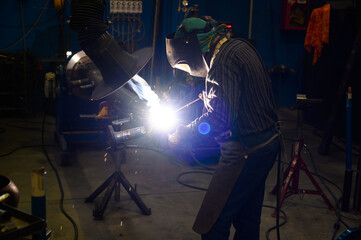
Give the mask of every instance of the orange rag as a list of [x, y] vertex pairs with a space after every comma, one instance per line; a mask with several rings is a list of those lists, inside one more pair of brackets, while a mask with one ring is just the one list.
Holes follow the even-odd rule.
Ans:
[[329, 36], [330, 14], [330, 4], [326, 4], [320, 8], [317, 8], [312, 11], [308, 25], [305, 40], [304, 46], [307, 52], [311, 52], [312, 48], [314, 48], [314, 53], [312, 65], [316, 63], [321, 55], [322, 48], [324, 43], [329, 44]]

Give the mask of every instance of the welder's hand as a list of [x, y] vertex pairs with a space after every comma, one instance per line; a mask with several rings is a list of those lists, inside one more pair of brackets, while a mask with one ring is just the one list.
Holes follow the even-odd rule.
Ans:
[[187, 127], [182, 125], [177, 127], [175, 132], [173, 134], [169, 135], [168, 140], [169, 146], [172, 148], [176, 148], [183, 147], [186, 143], [190, 135], [190, 129]]

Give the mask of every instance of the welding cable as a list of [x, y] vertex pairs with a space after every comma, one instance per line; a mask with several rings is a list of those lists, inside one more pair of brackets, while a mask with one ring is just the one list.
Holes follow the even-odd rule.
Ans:
[[359, 218], [355, 218], [347, 216], [344, 215], [340, 213], [339, 215], [342, 216], [340, 217], [351, 221], [356, 221], [361, 222], [361, 215]]
[[[126, 145], [122, 147], [125, 149], [141, 149], [148, 150], [164, 155], [168, 160], [177, 165], [183, 167], [195, 169], [199, 169], [198, 168], [189, 166], [184, 164], [187, 163], [189, 164], [189, 162], [179, 160], [171, 154], [166, 151], [163, 149], [148, 146], [151, 144], [147, 143], [146, 142], [145, 146], [133, 145]], [[195, 156], [193, 151], [189, 151], [190, 156], [193, 160], [193, 164], [194, 163], [198, 166], [196, 167], [200, 167], [199, 170], [216, 170], [214, 169], [201, 163]], [[153, 144], [155, 142], [150, 139], [150, 140]]]
[[305, 145], [307, 144], [303, 144], [303, 146], [306, 150], [310, 158], [310, 160], [316, 174], [316, 176], [318, 176], [320, 180], [325, 187], [328, 191], [335, 201], [336, 203], [337, 201], [337, 197], [335, 195], [330, 189], [324, 181], [323, 178], [319, 177], [320, 176], [318, 172], [318, 168], [317, 168], [313, 157], [312, 154], [311, 150]]
[[194, 162], [199, 166], [207, 170], [215, 171], [215, 168], [210, 167], [200, 162], [196, 157], [194, 151], [190, 151], [191, 156]]
[[42, 131], [42, 129], [41, 128], [31, 127], [20, 126], [18, 125], [6, 123], [0, 122], [0, 125], [4, 125], [10, 127], [17, 128], [25, 130], [38, 131]]
[[125, 36], [125, 29], [124, 31], [125, 27], [124, 24], [125, 26], [125, 15], [123, 14], [121, 14], [122, 29], [121, 32], [122, 40], [123, 44], [125, 40], [124, 34]]
[[[328, 191], [335, 201], [336, 204], [338, 198], [335, 195], [330, 189], [325, 182], [325, 181], [336, 187], [340, 192], [342, 192], [341, 188], [335, 183], [323, 176], [318, 173], [318, 170], [315, 164], [315, 162], [311, 151], [309, 147], [305, 144], [303, 146], [306, 150], [310, 159], [310, 160], [315, 172], [310, 172], [312, 175], [317, 176]], [[288, 138], [284, 138], [285, 140], [293, 142], [296, 141], [296, 140]], [[283, 164], [288, 165], [290, 164], [286, 162], [282, 162]]]
[[[277, 183], [276, 200], [276, 224], [275, 228], [277, 233], [277, 239], [280, 240], [280, 233], [279, 229], [281, 226], [279, 222], [280, 216], [280, 194], [281, 174], [282, 150], [281, 146], [279, 146], [279, 150], [277, 160], [278, 158], [277, 165]], [[271, 231], [274, 229], [272, 228], [270, 229], [272, 229]]]
[[[21, 19], [22, 30], [22, 34], [25, 35], [25, 26], [24, 22], [23, 5], [23, 0], [19, 0], [19, 4]], [[24, 57], [24, 79], [26, 82], [26, 38], [23, 39]]]
[[[42, 147], [44, 146], [41, 144], [36, 145], [26, 145], [20, 146], [6, 153], [0, 155], [0, 158], [8, 156], [19, 150], [27, 148], [31, 148]], [[54, 147], [57, 145], [46, 145], [46, 146], [50, 147]]]
[[[28, 118], [24, 119], [25, 121], [26, 122], [34, 124], [42, 124], [42, 120], [40, 121], [34, 121]], [[52, 125], [56, 125], [56, 123], [54, 122], [48, 121], [50, 122], [48, 122], [45, 124]]]
[[[59, 12], [57, 13], [53, 16], [48, 19], [36, 24], [34, 27], [37, 27], [42, 25], [46, 25], [53, 21], [53, 20], [57, 20], [58, 17], [60, 13]], [[0, 24], [0, 28], [23, 28], [23, 26], [21, 25], [10, 25]], [[28, 25], [25, 24], [24, 27], [27, 28], [32, 26], [34, 24]]]
[[307, 146], [304, 146], [308, 153], [310, 157], [311, 163], [312, 163], [316, 173], [310, 173], [317, 176], [318, 176], [320, 180], [328, 191], [332, 196], [334, 199], [336, 203], [336, 207], [335, 212], [337, 218], [337, 222], [334, 225], [334, 236], [338, 230], [339, 222], [341, 222], [348, 230], [349, 228], [345, 222], [343, 221], [339, 204], [341, 200], [341, 198], [339, 198], [337, 199], [335, 195], [330, 189], [324, 181], [327, 181], [333, 185], [337, 187], [337, 188], [341, 193], [342, 195], [342, 191], [341, 188], [331, 181], [320, 175], [318, 173], [311, 151]]
[[76, 223], [70, 215], [65, 211], [64, 206], [64, 191], [63, 187], [58, 171], [55, 166], [52, 162], [48, 154], [45, 143], [44, 138], [45, 132], [46, 112], [46, 107], [44, 110], [42, 125], [42, 130], [41, 134], [42, 142], [42, 146], [44, 154], [49, 164], [55, 173], [61, 195], [59, 203], [59, 207], [64, 216], [70, 221], [73, 226], [74, 230], [74, 240], [78, 240], [78, 228]]
[[18, 44], [26, 38], [27, 36], [34, 28], [38, 23], [45, 10], [46, 9], [48, 4], [50, 0], [47, 0], [42, 8], [42, 9], [40, 13], [35, 21], [24, 35], [17, 40], [11, 44], [4, 48], [2, 48], [1, 47], [0, 52], [2, 52], [6, 51], [12, 48]]
[[[340, 150], [344, 152], [346, 151], [345, 148], [336, 143], [332, 141], [331, 144]], [[352, 149], [353, 149], [352, 153], [354, 156], [358, 156], [358, 150], [356, 146], [354, 147], [353, 145]], [[322, 135], [319, 133], [317, 133], [317, 129], [315, 129], [311, 132], [318, 137], [322, 138]], [[335, 136], [336, 138], [344, 144], [345, 144], [345, 140], [337, 136]]]
[[176, 158], [174, 156], [161, 149], [157, 148], [144, 146], [134, 145], [127, 145], [123, 148], [126, 149], [140, 149], [152, 151], [163, 155], [171, 162], [177, 165], [177, 166], [194, 169], [199, 170], [208, 170], [203, 168], [205, 167], [200, 168], [192, 167], [183, 163], [186, 161], [176, 160]]
[[213, 173], [209, 172], [201, 171], [187, 171], [189, 172], [184, 172], [178, 175], [178, 177], [176, 179], [178, 183], [186, 187], [194, 189], [203, 191], [207, 191], [207, 188], [204, 188], [191, 185], [185, 183], [180, 180], [181, 177], [188, 174], [204, 174], [213, 176]]
[[[312, 173], [310, 174], [317, 176], [328, 191], [334, 199], [336, 204], [335, 208], [335, 212], [337, 220], [335, 224], [334, 225], [334, 229], [333, 234], [331, 239], [334, 240], [338, 231], [340, 227], [340, 223], [342, 223], [347, 229], [351, 229], [350, 228], [346, 222], [341, 218], [343, 217], [341, 214], [341, 209], [339, 205], [341, 201], [342, 198], [337, 198], [333, 192], [330, 189], [325, 182], [326, 181], [334, 186], [342, 193], [341, 189], [338, 185], [324, 177], [319, 174], [316, 166], [314, 160], [311, 150], [304, 144], [304, 148], [305, 148], [309, 156], [311, 162], [315, 171], [315, 173], [310, 172]], [[290, 139], [285, 139], [288, 140]]]
[[[270, 228], [266, 231], [266, 239], [269, 240], [269, 234], [274, 230], [283, 226], [287, 223], [287, 216], [285, 212], [283, 210], [279, 209], [276, 207], [268, 205], [262, 205], [263, 208], [270, 208], [276, 210], [282, 214], [280, 217], [283, 221], [275, 226], [274, 226]], [[184, 172], [178, 175], [177, 179], [176, 179], [178, 183], [186, 187], [202, 191], [207, 191], [207, 188], [204, 188], [187, 184], [181, 181], [180, 178], [185, 175], [190, 174], [203, 174], [212, 175], [214, 174], [210, 172], [198, 171], [190, 171], [188, 172]]]
[[274, 230], [283, 226], [287, 223], [287, 217], [286, 213], [282, 210], [281, 209], [277, 209], [277, 207], [267, 205], [263, 205], [263, 207], [268, 208], [270, 208], [278, 211], [283, 215], [279, 217], [284, 220], [282, 221], [284, 222], [282, 222], [275, 226], [270, 228], [266, 231], [266, 239], [269, 240], [270, 238], [269, 239], [269, 234]]
[[137, 41], [139, 45], [140, 42], [142, 46], [145, 46], [145, 27], [143, 22], [140, 17], [140, 15], [138, 15], [138, 20], [137, 18], [138, 26], [137, 32], [139, 33], [143, 33], [142, 34]]
[[340, 216], [340, 213], [341, 209], [339, 205], [342, 199], [343, 198], [339, 198], [339, 199], [336, 204], [336, 208], [335, 212], [337, 217], [337, 220], [335, 224], [334, 225], [334, 229], [333, 234], [331, 240], [334, 240], [338, 231], [340, 227], [340, 222], [347, 228], [345, 229], [350, 229], [350, 227], [344, 222]]

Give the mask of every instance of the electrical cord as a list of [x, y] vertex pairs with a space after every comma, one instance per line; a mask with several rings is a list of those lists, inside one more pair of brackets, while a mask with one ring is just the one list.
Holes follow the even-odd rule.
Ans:
[[277, 225], [273, 227], [272, 227], [266, 231], [266, 239], [269, 240], [269, 234], [274, 230], [281, 227], [287, 223], [287, 217], [286, 213], [282, 210], [281, 209], [277, 209], [277, 207], [275, 207], [267, 205], [263, 205], [263, 207], [268, 208], [274, 209], [281, 213], [283, 214], [281, 215], [284, 215], [279, 217], [283, 219], [283, 222], [282, 222]]
[[[311, 174], [317, 176], [330, 194], [333, 198], [336, 204], [335, 209], [335, 214], [337, 218], [336, 222], [334, 224], [334, 228], [332, 236], [332, 238], [330, 239], [334, 240], [338, 231], [340, 228], [340, 223], [341, 223], [347, 228], [345, 229], [350, 229], [350, 226], [341, 218], [343, 217], [341, 214], [341, 209], [339, 205], [343, 197], [337, 198], [335, 195], [327, 185], [325, 182], [326, 181], [336, 187], [340, 192], [342, 195], [342, 191], [340, 187], [336, 184], [330, 180], [320, 175], [317, 168], [311, 151], [307, 146], [305, 143], [303, 146], [306, 150], [309, 156], [310, 160], [315, 172], [311, 172]], [[284, 138], [289, 141], [293, 141], [295, 140]], [[357, 220], [355, 219], [350, 219], [353, 220]]]
[[[306, 146], [305, 147], [310, 158], [314, 168], [315, 168], [315, 172], [310, 172], [312, 175], [317, 176], [333, 197], [336, 198], [335, 194], [331, 191], [325, 182], [327, 182], [331, 184], [341, 192], [342, 192], [341, 188], [335, 183], [323, 176], [319, 174], [317, 169], [315, 165], [314, 166], [314, 161], [311, 150]], [[266, 235], [267, 240], [269, 239], [269, 235], [271, 231], [276, 230], [285, 225], [287, 221], [287, 217], [286, 213], [282, 210], [276, 207], [280, 205], [277, 202], [277, 206], [274, 207], [263, 205], [263, 207], [269, 207], [274, 209], [278, 212], [278, 219], [283, 219], [283, 222], [277, 221], [275, 226], [267, 230]], [[208, 189], [204, 188], [187, 184], [181, 181], [181, 177], [188, 174], [202, 174], [213, 175], [213, 172], [197, 171], [187, 171], [189, 172], [184, 172], [178, 175], [176, 180], [180, 184], [186, 187], [198, 190], [205, 191]], [[178, 165], [185, 167], [193, 168], [195, 167], [186, 166], [183, 164], [179, 164], [180, 161], [174, 161], [174, 157], [168, 154], [163, 150], [149, 147], [132, 145], [129, 145], [125, 148], [136, 148], [150, 150], [164, 155], [170, 160]], [[334, 226], [334, 231], [333, 235], [335, 236], [339, 228], [339, 224], [342, 223], [348, 230], [349, 228], [347, 223], [342, 220], [342, 216], [340, 212], [339, 204], [340, 200], [339, 200], [335, 207], [337, 207], [335, 212], [338, 219]], [[212, 168], [210, 168], [199, 162], [193, 154], [191, 155], [198, 167], [201, 167], [201, 170], [215, 170]], [[280, 164], [288, 164], [290, 163], [282, 162], [279, 158], [277, 168], [280, 168]], [[290, 141], [294, 141], [294, 139], [284, 138], [286, 140]], [[277, 233], [277, 238], [280, 239], [279, 233]], [[281, 172], [279, 169], [277, 174]], [[279, 214], [283, 214], [281, 217]], [[276, 178], [279, 179], [279, 176]]]
[[[21, 18], [22, 34], [25, 35], [25, 26], [24, 22], [23, 5], [23, 0], [19, 0], [19, 5]], [[24, 53], [24, 73], [26, 72], [26, 38], [23, 39]], [[26, 75], [24, 74], [24, 79], [26, 79]]]
[[1, 47], [0, 52], [6, 51], [12, 48], [25, 39], [27, 36], [33, 29], [39, 21], [45, 10], [50, 0], [46, 0], [46, 1], [40, 13], [35, 21], [24, 35], [17, 40], [11, 44], [4, 48], [2, 48]]
[[[340, 150], [344, 152], [347, 150], [343, 147], [339, 145], [332, 141], [332, 143], [330, 143]], [[352, 147], [353, 151], [352, 153], [354, 156], [358, 156], [359, 155], [357, 147]], [[322, 138], [322, 134], [321, 136], [318, 132], [317, 134], [317, 129], [315, 129], [311, 132], [318, 137]], [[343, 143], [345, 144], [345, 140], [340, 137], [336, 136], [335, 137]]]
[[[283, 222], [279, 223], [279, 220], [274, 227], [269, 228], [266, 232], [266, 239], [269, 240], [269, 234], [275, 229], [279, 232], [277, 229], [278, 229], [287, 223], [287, 216], [285, 212], [277, 207], [266, 205], [262, 205], [262, 207], [267, 208], [271, 208], [276, 210], [278, 214], [277, 213], [278, 217], [279, 218], [283, 219]], [[207, 188], [203, 188], [201, 187], [195, 186], [182, 182], [180, 178], [185, 175], [190, 174], [203, 174], [212, 175], [214, 174], [210, 172], [198, 171], [191, 171], [187, 172], [184, 172], [178, 175], [177, 179], [176, 179], [178, 183], [186, 187], [202, 191], [207, 191]], [[279, 216], [279, 213], [283, 214], [281, 215], [283, 216]], [[278, 234], [277, 232], [277, 234], [279, 238], [279, 233]], [[278, 203], [277, 206], [279, 206]]]
[[[315, 172], [310, 172], [312, 175], [317, 176], [328, 191], [335, 201], [336, 203], [338, 198], [335, 195], [330, 189], [324, 181], [326, 181], [334, 186], [341, 192], [342, 192], [341, 188], [335, 183], [323, 176], [318, 173], [318, 170], [315, 164], [315, 162], [311, 151], [309, 147], [305, 144], [303, 144], [303, 146], [306, 150], [309, 156], [312, 166], [313, 167]], [[291, 142], [297, 141], [295, 139], [285, 138], [284, 139]], [[281, 162], [287, 165], [289, 165], [289, 163], [285, 162]]]
[[37, 128], [29, 127], [21, 126], [13, 124], [5, 123], [0, 122], [0, 125], [5, 125], [5, 126], [17, 128], [27, 130], [41, 131], [42, 130], [41, 128]]
[[[38, 27], [39, 26], [48, 24], [52, 21], [57, 19], [60, 13], [58, 11], [58, 13], [46, 20], [36, 24], [34, 27]], [[23, 28], [23, 26], [21, 25], [12, 25], [0, 24], [0, 28], [15, 28], [15, 29], [19, 28]], [[24, 24], [24, 26], [25, 28], [30, 27], [34, 24], [31, 25], [28, 25]]]
[[201, 174], [212, 175], [214, 174], [210, 172], [198, 171], [191, 171], [187, 172], [184, 172], [178, 175], [177, 179], [176, 179], [178, 183], [186, 187], [194, 189], [203, 191], [207, 191], [207, 188], [204, 188], [191, 185], [185, 183], [180, 180], [181, 177], [188, 174]]
[[[27, 148], [43, 147], [43, 145], [41, 144], [37, 144], [39, 145], [26, 145], [20, 146], [6, 153], [0, 155], [0, 158], [8, 156], [19, 150]], [[53, 147], [57, 145], [55, 145], [45, 145], [48, 147]]]
[[[186, 187], [202, 191], [207, 191], [207, 188], [204, 188], [187, 184], [181, 181], [181, 177], [185, 175], [192, 174], [200, 174], [213, 175], [212, 171], [216, 169], [204, 165], [197, 160], [193, 153], [191, 155], [194, 161], [203, 171], [190, 171], [184, 172], [178, 175], [176, 179], [178, 183]], [[277, 239], [280, 240], [280, 235], [279, 228], [286, 224], [287, 220], [287, 216], [285, 212], [279, 208], [279, 187], [277, 193], [277, 203], [276, 207], [265, 205], [261, 207], [274, 208], [277, 212], [276, 221], [276, 225], [267, 230], [266, 235], [267, 240], [269, 240], [269, 236], [270, 232], [276, 229], [277, 231]], [[145, 146], [131, 145], [127, 145], [123, 148], [128, 149], [143, 149], [153, 151], [165, 155], [167, 159], [174, 163], [183, 167], [194, 168], [196, 167], [184, 166], [184, 164], [180, 164], [176, 161], [172, 160], [174, 157], [168, 154], [163, 150], [155, 148]], [[279, 184], [281, 159], [281, 153], [278, 154], [278, 159], [277, 184]], [[283, 222], [279, 223], [279, 219], [282, 218]], [[208, 169], [208, 172], [204, 171]], [[282, 216], [279, 216], [281, 212]]]
[[[267, 205], [263, 205], [263, 207], [267, 207], [272, 208], [276, 210], [276, 225], [267, 230], [266, 235], [267, 240], [269, 239], [269, 236], [270, 232], [276, 229], [277, 233], [277, 239], [280, 240], [280, 233], [279, 229], [287, 222], [287, 217], [286, 213], [279, 208], [279, 201], [280, 203], [279, 194], [279, 187], [277, 189], [277, 196], [276, 207], [269, 206]], [[178, 183], [186, 187], [194, 189], [203, 191], [207, 191], [207, 188], [204, 188], [187, 184], [181, 181], [180, 178], [185, 175], [190, 174], [202, 174], [213, 175], [213, 173], [211, 172], [199, 171], [187, 171], [189, 172], [184, 172], [178, 175], [177, 179], [176, 179]], [[281, 186], [280, 185], [280, 181], [281, 173], [280, 175], [281, 167], [281, 149], [280, 147], [278, 156], [277, 173], [277, 186]], [[214, 168], [210, 168], [202, 164], [198, 161], [194, 161], [200, 166], [206, 169], [207, 170], [215, 170]], [[281, 213], [283, 214], [282, 219], [285, 220], [281, 223], [279, 222], [280, 218], [280, 213]], [[197, 160], [193, 154], [192, 157], [196, 160]]]
[[58, 172], [56, 168], [52, 162], [49, 156], [46, 148], [44, 139], [46, 116], [46, 110], [44, 110], [44, 112], [42, 124], [42, 130], [41, 135], [43, 151], [46, 158], [49, 164], [53, 170], [56, 176], [57, 181], [58, 183], [61, 196], [59, 204], [59, 207], [64, 216], [70, 221], [73, 226], [74, 230], [74, 240], [77, 240], [78, 238], [78, 228], [76, 223], [70, 215], [65, 211], [64, 206], [64, 192], [62, 183]]
[[152, 147], [135, 145], [127, 145], [123, 148], [128, 149], [141, 149], [153, 151], [163, 155], [171, 162], [177, 165], [178, 166], [193, 169], [200, 170], [210, 170], [208, 166], [206, 169], [205, 169], [204, 165], [202, 166], [197, 164], [199, 163], [195, 162], [200, 168], [188, 165], [185, 164], [185, 161], [179, 160], [169, 153], [161, 149]]
[[313, 157], [312, 154], [311, 150], [308, 148], [306, 144], [303, 145], [303, 146], [307, 151], [310, 157], [310, 160], [316, 174], [314, 175], [318, 176], [320, 180], [324, 186], [328, 191], [335, 201], [336, 203], [337, 201], [337, 197], [335, 195], [330, 189], [324, 181], [323, 178], [319, 177], [318, 168], [317, 168]]
[[212, 168], [200, 162], [196, 157], [194, 151], [190, 151], [191, 156], [193, 160], [196, 164], [202, 168], [204, 168], [206, 170], [214, 171], [217, 169], [213, 168]]
[[337, 220], [335, 224], [334, 225], [334, 229], [333, 234], [331, 239], [334, 240], [338, 231], [340, 227], [340, 222], [347, 228], [345, 229], [350, 229], [350, 227], [344, 222], [340, 216], [340, 210], [341, 212], [339, 204], [340, 203], [342, 198], [339, 198], [339, 199], [336, 204], [336, 208], [335, 212], [337, 217]]
[[[276, 225], [267, 230], [266, 235], [266, 239], [269, 240], [269, 235], [271, 231], [276, 230], [278, 231], [277, 238], [280, 239], [279, 228], [286, 224], [287, 220], [287, 216], [285, 212], [277, 207], [280, 205], [277, 198], [277, 205], [276, 207], [265, 205], [262, 207], [274, 208], [277, 212], [277, 216], [278, 220], [276, 220]], [[329, 183], [336, 187], [340, 192], [342, 192], [341, 188], [336, 184], [330, 180], [323, 176], [319, 174], [314, 162], [314, 160], [310, 149], [306, 146], [304, 146], [310, 158], [314, 168], [316, 172], [309, 172], [313, 175], [317, 176], [333, 197], [336, 198], [335, 194], [331, 191], [325, 182]], [[176, 180], [180, 184], [186, 187], [202, 191], [206, 191], [208, 189], [200, 187], [187, 184], [181, 181], [181, 177], [188, 174], [202, 174], [213, 175], [213, 172], [197, 171], [187, 171], [189, 172], [184, 172], [178, 175]], [[332, 239], [336, 236], [340, 223], [341, 223], [348, 229], [350, 228], [346, 222], [342, 220], [342, 216], [340, 212], [340, 206], [339, 208], [340, 198], [337, 202], [335, 212], [337, 217], [337, 221], [334, 225], [334, 231]], [[149, 147], [133, 145], [129, 145], [125, 148], [136, 148], [150, 150], [167, 156], [167, 159], [172, 159], [173, 157], [168, 154], [163, 150]], [[212, 168], [210, 168], [199, 162], [192, 153], [192, 158], [194, 159], [196, 164], [204, 170], [215, 170]], [[280, 180], [280, 164], [290, 164], [282, 161], [279, 155], [278, 164], [277, 179]], [[291, 141], [295, 141], [294, 139], [284, 138], [286, 140]], [[283, 222], [279, 223], [279, 219], [283, 219]], [[277, 197], [278, 199], [279, 194], [277, 192]], [[186, 167], [182, 163], [181, 166]], [[281, 212], [282, 216], [279, 216]], [[355, 218], [350, 220], [356, 220]]]
[[[279, 150], [278, 156], [277, 171], [277, 181], [276, 202], [276, 224], [275, 228], [277, 232], [277, 239], [280, 240], [280, 233], [279, 229], [281, 225], [280, 225], [279, 221], [280, 217], [280, 197], [281, 175], [281, 162], [282, 150], [280, 145]], [[266, 236], [267, 238], [267, 233]], [[268, 231], [267, 232], [268, 234]]]

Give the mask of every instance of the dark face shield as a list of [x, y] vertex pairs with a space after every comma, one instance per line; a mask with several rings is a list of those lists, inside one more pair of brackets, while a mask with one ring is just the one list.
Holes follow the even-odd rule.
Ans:
[[166, 51], [168, 60], [172, 68], [177, 68], [187, 72], [191, 75], [197, 77], [206, 77], [209, 70], [208, 66], [203, 56], [199, 45], [198, 40], [195, 34], [189, 34], [183, 37], [174, 39], [174, 33], [166, 35]]

